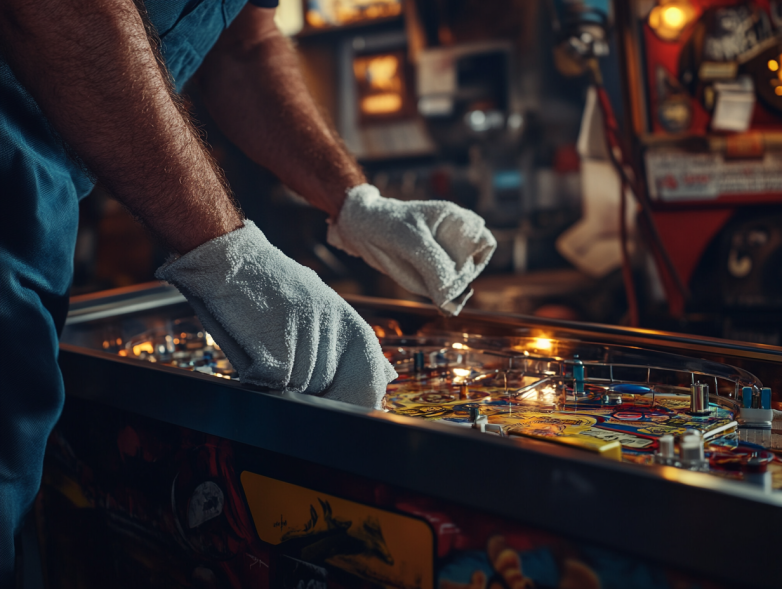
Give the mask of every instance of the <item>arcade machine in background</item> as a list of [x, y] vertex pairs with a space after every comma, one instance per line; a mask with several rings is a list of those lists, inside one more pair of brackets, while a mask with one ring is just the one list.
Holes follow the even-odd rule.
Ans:
[[669, 327], [715, 336], [779, 345], [782, 341], [782, 297], [779, 293], [782, 264], [782, 5], [776, 1], [672, 0], [616, 2], [618, 36], [621, 40], [627, 102], [626, 123], [632, 164], [641, 198], [648, 200], [662, 240], [681, 279], [691, 292], [688, 299], [669, 282], [666, 287], [673, 319]]

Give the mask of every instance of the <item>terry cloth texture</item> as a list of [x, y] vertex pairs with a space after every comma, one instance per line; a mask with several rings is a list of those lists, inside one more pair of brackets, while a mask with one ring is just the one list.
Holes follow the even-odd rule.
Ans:
[[160, 268], [155, 276], [173, 284], [186, 296], [207, 330], [220, 346], [239, 373], [242, 382], [288, 391], [312, 394], [368, 407], [379, 408], [388, 383], [396, 377], [396, 373], [384, 356], [373, 330], [339, 295], [322, 282], [315, 272], [298, 264], [271, 245], [254, 223], [246, 220], [242, 228], [208, 242]]
[[473, 291], [466, 289], [485, 267], [496, 248], [496, 241], [480, 216], [453, 203], [441, 201], [401, 201], [382, 197], [375, 186], [363, 184], [350, 189], [336, 223], [330, 221], [327, 237], [328, 243], [352, 255], [361, 257], [372, 267], [388, 275], [404, 288], [415, 294], [429, 297], [446, 314], [457, 315]]

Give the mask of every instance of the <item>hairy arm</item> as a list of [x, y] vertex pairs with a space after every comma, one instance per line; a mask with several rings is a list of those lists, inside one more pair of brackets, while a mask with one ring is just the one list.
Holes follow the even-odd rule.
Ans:
[[56, 131], [106, 187], [176, 251], [184, 253], [209, 240], [242, 226], [242, 221], [219, 175], [186, 116], [182, 113], [145, 30], [145, 24], [133, 0], [1, 0], [0, 5], [0, 47], [16, 75], [32, 95]]
[[288, 41], [279, 31], [274, 23], [274, 10], [247, 5], [213, 48], [200, 71], [200, 81], [207, 107], [225, 134], [252, 159], [275, 173], [281, 181], [334, 218], [338, 216], [347, 189], [365, 182], [365, 177], [356, 162], [320, 115], [299, 73], [297, 58]]

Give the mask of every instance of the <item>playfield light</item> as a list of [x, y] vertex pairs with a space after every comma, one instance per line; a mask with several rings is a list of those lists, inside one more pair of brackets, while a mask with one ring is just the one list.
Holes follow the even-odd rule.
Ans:
[[553, 346], [552, 339], [540, 337], [542, 338], [536, 338], [533, 345], [534, 349], [546, 351], [551, 350]]
[[769, 80], [774, 89], [775, 96], [782, 96], [782, 55], [779, 55], [777, 59], [771, 59], [767, 61], [767, 66], [768, 70], [777, 75]]
[[648, 21], [649, 25], [662, 40], [669, 41], [673, 41], [679, 38], [682, 32], [695, 18], [696, 12], [688, 0], [660, 0], [659, 5], [654, 7], [649, 14]]

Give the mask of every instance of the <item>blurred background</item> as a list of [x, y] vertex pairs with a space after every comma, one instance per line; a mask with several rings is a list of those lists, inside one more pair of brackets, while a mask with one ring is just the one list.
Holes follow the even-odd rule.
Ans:
[[[406, 200], [447, 199], [481, 214], [499, 245], [487, 271], [476, 281], [468, 308], [680, 331], [776, 345], [782, 344], [782, 63], [782, 2], [763, 0], [281, 0], [277, 22], [296, 48], [307, 85], [318, 104], [384, 196]], [[283, 252], [313, 269], [338, 292], [415, 300], [413, 296], [362, 262], [326, 245], [325, 215], [309, 206], [225, 139], [207, 115], [193, 86], [186, 96], [242, 208]], [[100, 186], [82, 204], [73, 294], [149, 282], [168, 253]]]

